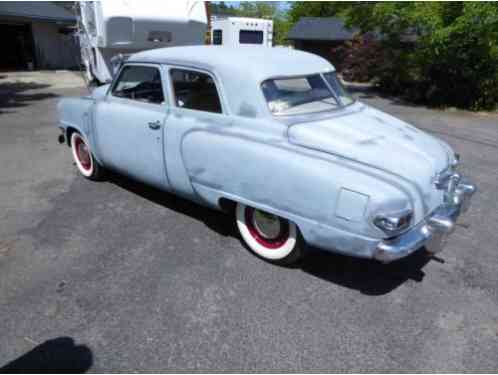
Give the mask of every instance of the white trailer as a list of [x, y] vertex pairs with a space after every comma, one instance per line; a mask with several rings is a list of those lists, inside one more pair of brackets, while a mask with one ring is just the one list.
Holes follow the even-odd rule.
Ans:
[[236, 17], [213, 17], [211, 24], [211, 44], [229, 46], [259, 45], [272, 47], [273, 43], [273, 20], [252, 18]]
[[206, 4], [202, 1], [185, 0], [181, 1], [108, 0], [96, 1], [79, 1], [79, 26], [78, 35], [80, 43], [82, 59], [88, 81], [102, 84], [111, 81], [114, 72], [112, 58], [116, 56], [130, 54], [149, 49], [172, 46], [204, 44], [208, 20]]

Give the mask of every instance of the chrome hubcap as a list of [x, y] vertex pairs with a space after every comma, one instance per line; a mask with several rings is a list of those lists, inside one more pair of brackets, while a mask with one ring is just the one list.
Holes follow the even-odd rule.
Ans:
[[253, 219], [254, 228], [256, 229], [261, 236], [267, 239], [275, 239], [280, 235], [281, 231], [281, 224], [280, 219], [276, 216], [272, 214], [257, 210], [254, 210]]

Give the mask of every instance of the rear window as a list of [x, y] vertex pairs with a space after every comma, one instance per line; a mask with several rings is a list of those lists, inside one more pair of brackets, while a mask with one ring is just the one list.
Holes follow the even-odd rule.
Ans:
[[239, 43], [242, 44], [262, 44], [263, 42], [263, 31], [257, 30], [240, 30], [239, 37]]
[[316, 112], [339, 107], [338, 102], [320, 74], [316, 74], [308, 76], [292, 78], [276, 79], [270, 79], [262, 83], [262, 90], [270, 110], [274, 114], [281, 114], [285, 115], [303, 113]]

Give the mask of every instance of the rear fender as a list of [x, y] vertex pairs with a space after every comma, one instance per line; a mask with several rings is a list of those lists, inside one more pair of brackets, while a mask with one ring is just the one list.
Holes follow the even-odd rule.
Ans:
[[[195, 131], [188, 134], [183, 141], [182, 154], [187, 171], [196, 193], [211, 206], [218, 206], [221, 198], [243, 203], [275, 214], [301, 224], [312, 232], [311, 227], [324, 226], [347, 232], [352, 232], [370, 237], [381, 237], [377, 229], [372, 227], [368, 219], [371, 210], [379, 206], [385, 207], [386, 202], [392, 202], [393, 207], [406, 201], [406, 196], [388, 182], [381, 181], [378, 177], [343, 164], [312, 155], [278, 140], [262, 142], [247, 136], [235, 135], [218, 132]], [[339, 196], [343, 196], [342, 207], [346, 202], [346, 209], [341, 208]], [[356, 215], [348, 216], [350, 209], [355, 209]], [[346, 186], [348, 191], [341, 193]]]
[[96, 142], [96, 137], [94, 123], [94, 112], [93, 108], [96, 100], [91, 97], [71, 97], [69, 98], [64, 98], [59, 101], [57, 106], [58, 118], [58, 126], [66, 132], [70, 128], [74, 129], [84, 136], [88, 142], [92, 151], [92, 153], [98, 162], [102, 164], [97, 151]]

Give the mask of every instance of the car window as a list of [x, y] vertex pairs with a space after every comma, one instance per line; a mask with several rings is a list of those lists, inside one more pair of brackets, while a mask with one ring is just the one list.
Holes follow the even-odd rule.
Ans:
[[354, 99], [350, 93], [344, 87], [337, 76], [336, 72], [330, 72], [323, 75], [329, 84], [336, 95], [341, 101], [343, 105], [348, 105], [353, 103]]
[[125, 98], [142, 102], [157, 104], [164, 103], [164, 96], [160, 72], [158, 68], [149, 66], [140, 66], [130, 65], [123, 68], [117, 82], [113, 88], [112, 95], [116, 97]]
[[213, 79], [210, 75], [204, 73], [182, 69], [171, 69], [170, 74], [174, 92], [175, 104], [178, 107], [202, 111], [217, 113], [222, 113], [222, 109], [220, 100], [216, 85]]
[[275, 79], [270, 79], [263, 82], [262, 87], [263, 93], [268, 103], [270, 110], [273, 114], [299, 114], [303, 113], [324, 111], [333, 108], [337, 108], [339, 104], [322, 77], [318, 74], [302, 77]]

